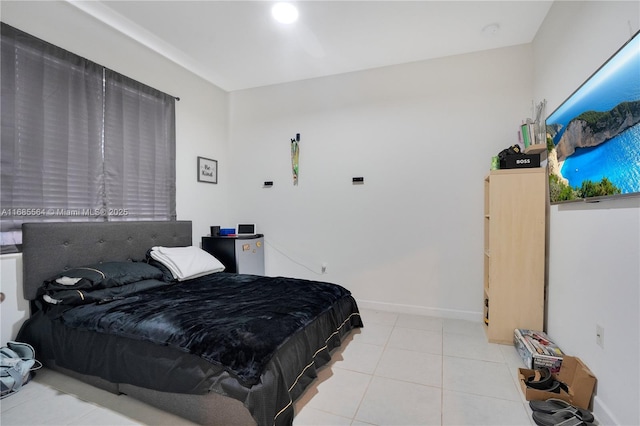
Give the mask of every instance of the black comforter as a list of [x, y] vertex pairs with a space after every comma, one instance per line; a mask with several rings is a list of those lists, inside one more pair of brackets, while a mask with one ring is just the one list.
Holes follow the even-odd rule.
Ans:
[[[251, 401], [251, 388], [277, 393], [273, 409], [277, 412], [285, 399], [290, 403], [302, 390], [293, 391], [300, 376], [311, 362], [318, 366], [327, 361], [327, 357], [320, 362], [316, 358], [320, 353], [329, 351], [340, 343], [340, 337], [354, 327], [362, 326], [355, 301], [347, 290], [340, 286], [327, 283], [286, 278], [219, 273], [171, 285], [159, 282], [159, 286], [100, 303], [93, 303], [77, 306], [54, 306], [28, 320], [19, 337], [46, 352], [46, 358], [54, 358], [58, 365], [70, 368], [69, 359], [84, 366], [78, 368], [79, 372], [98, 376], [117, 383], [125, 381], [139, 386], [150, 387], [149, 380], [119, 376], [116, 367], [107, 354], [104, 359], [86, 361], [79, 352], [71, 357], [60, 352], [69, 353], [74, 344], [52, 341], [73, 336], [77, 345], [89, 344], [76, 340], [88, 336], [103, 335], [105, 340], [98, 342], [109, 353], [113, 338], [121, 338], [142, 344], [158, 346], [166, 358], [166, 347], [199, 358], [216, 367], [211, 369], [198, 367], [191, 383], [183, 385], [188, 393], [199, 393], [211, 390], [243, 400], [259, 423], [272, 423], [274, 418], [263, 420]], [[157, 390], [176, 392], [170, 381], [154, 380], [153, 385]], [[218, 390], [222, 375], [237, 379], [238, 385]], [[282, 346], [289, 346], [288, 353], [273, 357]], [[273, 370], [276, 365], [278, 370], [265, 375], [266, 368]], [[139, 368], [143, 372], [145, 360], [141, 358]], [[277, 383], [278, 391], [269, 387]], [[284, 396], [282, 387], [291, 394]], [[158, 375], [146, 373], [147, 378]], [[88, 341], [97, 341], [93, 336]]]
[[232, 373], [245, 385], [256, 384], [265, 365], [277, 349], [293, 334], [304, 327], [339, 300], [350, 295], [343, 287], [327, 283], [246, 275], [218, 273], [197, 279], [138, 293], [123, 299], [112, 300], [108, 303], [83, 305], [67, 310], [60, 314], [62, 322], [69, 327], [143, 340], [170, 346], [201, 357], [212, 363], [219, 364]]

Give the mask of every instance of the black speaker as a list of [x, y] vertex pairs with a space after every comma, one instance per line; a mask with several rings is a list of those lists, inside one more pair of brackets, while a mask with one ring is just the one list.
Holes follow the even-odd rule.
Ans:
[[210, 228], [210, 232], [211, 236], [216, 237], [214, 236], [219, 236], [220, 230], [220, 226], [211, 226]]

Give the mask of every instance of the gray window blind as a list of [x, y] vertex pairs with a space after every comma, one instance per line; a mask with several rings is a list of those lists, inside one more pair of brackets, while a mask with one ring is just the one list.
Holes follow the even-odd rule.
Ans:
[[20, 228], [23, 222], [52, 221], [159, 220], [175, 220], [175, 98], [165, 94], [2, 23], [1, 58], [1, 80], [0, 211], [0, 233], [3, 252], [15, 251], [21, 242]]
[[106, 69], [105, 137], [104, 151], [105, 163], [106, 208], [114, 219], [159, 220], [170, 218], [175, 220], [175, 116], [174, 99], [168, 95], [112, 71]]

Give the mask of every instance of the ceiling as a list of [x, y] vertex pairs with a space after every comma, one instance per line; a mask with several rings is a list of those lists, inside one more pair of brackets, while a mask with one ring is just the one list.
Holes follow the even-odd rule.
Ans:
[[[288, 25], [280, 24], [272, 19], [270, 10], [275, 1], [113, 1], [73, 1], [69, 3], [227, 91], [232, 91], [423, 60], [528, 43], [532, 41], [553, 2], [546, 1], [296, 1], [300, 16], [297, 22]], [[498, 26], [497, 30], [482, 30], [494, 24]]]

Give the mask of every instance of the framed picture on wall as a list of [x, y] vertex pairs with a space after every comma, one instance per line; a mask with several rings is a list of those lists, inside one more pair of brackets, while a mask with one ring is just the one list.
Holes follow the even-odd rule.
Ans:
[[217, 184], [217, 160], [210, 159], [202, 157], [197, 157], [198, 181], [203, 182]]

